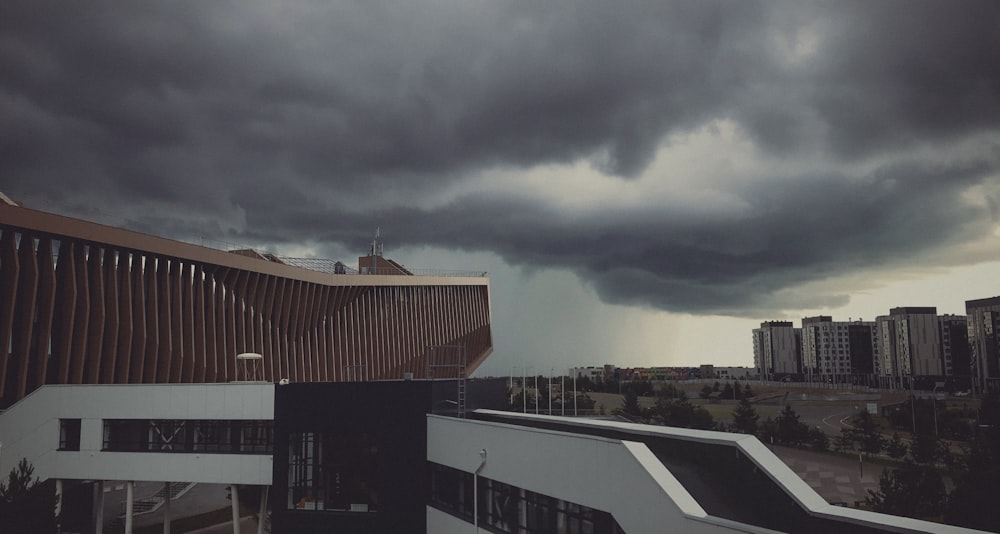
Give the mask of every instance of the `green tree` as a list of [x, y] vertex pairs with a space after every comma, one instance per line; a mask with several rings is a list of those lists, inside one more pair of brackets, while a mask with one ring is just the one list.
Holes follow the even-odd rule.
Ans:
[[743, 397], [748, 398], [754, 397], [754, 393], [749, 383], [746, 383], [743, 390]]
[[808, 426], [800, 422], [798, 414], [793, 410], [788, 403], [776, 419], [778, 433], [777, 437], [781, 443], [799, 445], [808, 439]]
[[855, 425], [853, 429], [856, 441], [860, 444], [860, 450], [868, 456], [880, 453], [885, 446], [885, 442], [881, 435], [879, 425], [874, 419], [866, 410], [861, 410], [854, 419]]
[[731, 383], [727, 382], [722, 389], [721, 396], [722, 399], [734, 399], [734, 389]]
[[954, 488], [949, 497], [944, 519], [948, 523], [956, 525], [993, 532], [1000, 532], [1000, 515], [996, 511], [996, 496], [1000, 494], [1000, 426], [986, 426], [979, 429], [977, 435], [970, 445], [970, 449], [963, 468], [954, 480]]
[[836, 451], [842, 452], [855, 451], [856, 445], [855, 434], [851, 428], [843, 427], [834, 441], [834, 447]]
[[941, 445], [937, 437], [931, 434], [917, 434], [912, 441], [910, 448], [910, 453], [913, 461], [919, 464], [924, 464], [931, 465], [939, 458]]
[[900, 459], [907, 454], [908, 446], [903, 442], [898, 433], [894, 433], [886, 445], [886, 451], [889, 456], [894, 459]]
[[668, 383], [663, 385], [660, 389], [656, 390], [657, 397], [673, 398], [677, 398], [682, 397], [685, 395], [683, 391], [678, 390], [672, 383]]
[[[578, 393], [576, 397], [576, 408], [579, 410], [584, 410], [589, 411], [594, 409], [596, 401], [590, 397], [587, 393]], [[573, 407], [568, 403], [572, 401], [567, 401], [567, 413]]]
[[[931, 400], [917, 398], [915, 399], [908, 399], [888, 415], [889, 420], [895, 428], [908, 430], [912, 433], [931, 433], [935, 427], [934, 418], [934, 405]], [[916, 429], [912, 428], [914, 419], [916, 420]], [[939, 411], [938, 415], [942, 415]]]
[[710, 396], [713, 391], [712, 387], [706, 384], [707, 385], [704, 385], [699, 394], [702, 399], [706, 399]]
[[605, 379], [602, 386], [594, 391], [599, 391], [611, 393], [615, 393], [621, 391], [621, 384], [618, 378], [610, 377]]
[[[714, 418], [712, 416], [707, 410], [700, 406], [693, 406], [690, 423], [688, 428], [707, 430], [712, 430], [716, 429]], [[686, 403], [690, 406], [692, 406], [690, 403]]]
[[634, 416], [639, 416], [643, 414], [638, 402], [638, 396], [635, 390], [629, 387], [624, 393], [623, 400], [623, 406], [622, 411], [626, 414]]
[[695, 406], [685, 398], [666, 399], [662, 397], [657, 399], [654, 405], [649, 411], [652, 418], [667, 426], [710, 430], [715, 428], [715, 421], [709, 412], [700, 406]]
[[940, 517], [943, 512], [946, 495], [944, 483], [940, 473], [929, 466], [916, 464], [908, 460], [897, 470], [885, 469], [880, 476], [879, 487], [876, 491], [870, 490], [866, 502], [874, 511], [890, 514], [925, 519], [934, 519]]
[[635, 390], [636, 394], [640, 396], [654, 396], [654, 390], [652, 384], [649, 380], [645, 379], [639, 379], [641, 380], [636, 380], [629, 384], [629, 387]]
[[2, 525], [4, 534], [55, 534], [58, 529], [58, 522], [55, 512], [57, 501], [54, 490], [51, 485], [41, 484], [33, 476], [34, 468], [26, 459], [22, 459], [16, 468], [10, 471], [6, 485], [0, 481], [0, 525]]
[[818, 428], [809, 428], [808, 435], [808, 442], [813, 449], [820, 451], [826, 451], [829, 447], [829, 439], [827, 435]]
[[736, 432], [747, 434], [757, 434], [759, 416], [754, 408], [749, 402], [747, 398], [742, 398], [733, 413], [733, 427]]
[[778, 423], [770, 417], [767, 417], [758, 427], [758, 436], [764, 443], [772, 443], [778, 439]]

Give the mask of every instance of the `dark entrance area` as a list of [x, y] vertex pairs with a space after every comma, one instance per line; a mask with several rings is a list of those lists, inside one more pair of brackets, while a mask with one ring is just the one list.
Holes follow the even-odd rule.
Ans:
[[426, 528], [426, 508], [429, 498], [426, 452], [426, 414], [456, 415], [460, 390], [464, 393], [468, 410], [484, 407], [497, 408], [506, 401], [506, 380], [468, 380], [461, 390], [456, 379], [338, 383], [295, 383], [277, 386], [275, 396], [273, 485], [270, 499], [273, 533], [337, 532], [342, 533], [423, 533]]

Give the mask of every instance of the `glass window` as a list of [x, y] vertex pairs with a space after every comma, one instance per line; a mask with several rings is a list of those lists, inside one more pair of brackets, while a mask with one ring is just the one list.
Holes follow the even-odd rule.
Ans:
[[[317, 445], [315, 441], [315, 433], [294, 433], [290, 435], [289, 445], [288, 508], [313, 510], [317, 509], [317, 496], [314, 481], [314, 472], [316, 468], [315, 455], [315, 449]], [[318, 501], [322, 505], [322, 499]]]
[[148, 450], [148, 440], [146, 431], [149, 422], [145, 420], [104, 420], [104, 438], [103, 449], [108, 451], [135, 452]]
[[268, 421], [241, 421], [240, 452], [270, 452], [272, 440], [272, 424]]
[[197, 421], [194, 425], [192, 433], [192, 447], [194, 451], [201, 452], [223, 452], [231, 450], [230, 426], [228, 421]]
[[442, 465], [431, 463], [431, 502], [439, 508], [444, 509], [456, 516], [470, 521], [474, 518], [472, 505], [473, 497], [473, 474]]
[[376, 489], [378, 448], [374, 437], [366, 433], [322, 433], [291, 433], [289, 445], [289, 484], [288, 509], [344, 511], [349, 512], [372, 512], [378, 510], [378, 494]]
[[479, 482], [479, 490], [482, 497], [479, 502], [480, 516], [481, 525], [492, 527], [491, 531], [500, 533], [517, 532], [519, 504], [520, 499], [517, 490], [510, 485], [480, 477]]
[[60, 419], [60, 427], [59, 450], [72, 451], [80, 451], [81, 426], [81, 419]]
[[255, 454], [271, 452], [273, 441], [273, 421], [185, 420], [104, 420], [104, 450], [121, 452], [230, 453], [250, 453]]
[[[478, 491], [479, 525], [482, 530], [498, 534], [511, 533], [525, 534], [542, 533], [591, 534], [597, 533], [620, 534], [624, 532], [609, 513], [541, 494], [483, 477], [478, 477]], [[444, 466], [430, 463], [431, 505], [447, 513], [471, 522], [473, 517], [471, 508], [467, 505], [472, 498], [471, 486], [474, 474]]]
[[153, 451], [183, 451], [184, 447], [186, 430], [185, 421], [167, 420], [157, 420], [155, 421], [149, 421], [148, 430], [148, 438], [149, 449]]

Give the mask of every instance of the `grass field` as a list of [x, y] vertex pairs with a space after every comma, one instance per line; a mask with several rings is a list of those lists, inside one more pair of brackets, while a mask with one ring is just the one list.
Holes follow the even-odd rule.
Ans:
[[[769, 417], [776, 418], [786, 403], [799, 413], [803, 422], [821, 429], [831, 437], [839, 432], [839, 421], [865, 408], [870, 403], [875, 403], [879, 407], [903, 402], [909, 395], [904, 391], [889, 391], [873, 392], [811, 387], [797, 384], [779, 385], [767, 385], [751, 384], [755, 396], [752, 401], [761, 421]], [[738, 402], [731, 399], [719, 400], [711, 402], [698, 396], [704, 384], [700, 383], [674, 383], [675, 387], [684, 390], [692, 403], [706, 409], [716, 422], [727, 424], [732, 420], [732, 414]], [[590, 392], [589, 396], [596, 401], [595, 409], [599, 413], [611, 414], [623, 406], [623, 396], [617, 393], [600, 393]], [[655, 397], [639, 397], [639, 404], [643, 407], [651, 407], [655, 402]], [[967, 398], [950, 398], [946, 401], [948, 405], [961, 405], [972, 401]]]
[[[700, 398], [690, 399], [693, 404], [701, 406], [707, 410], [717, 422], [729, 422], [732, 418], [732, 413], [737, 404], [732, 401], [722, 401], [718, 404], [712, 404]], [[602, 405], [604, 413], [610, 414], [623, 406], [623, 397], [616, 393], [598, 393], [592, 392], [587, 394], [597, 403], [595, 408], [600, 413]], [[783, 407], [779, 405], [766, 405], [762, 404], [755, 407], [762, 420], [768, 417], [775, 417]], [[646, 408], [653, 406], [655, 402], [655, 397], [642, 397], [638, 399], [641, 407]]]

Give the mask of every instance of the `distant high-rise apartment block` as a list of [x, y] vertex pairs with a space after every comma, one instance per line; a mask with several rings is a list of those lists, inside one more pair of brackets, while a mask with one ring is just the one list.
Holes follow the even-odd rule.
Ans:
[[967, 317], [959, 315], [938, 315], [938, 322], [939, 335], [941, 343], [944, 371], [946, 376], [965, 377], [971, 376], [971, 367]]
[[880, 376], [898, 378], [914, 376], [944, 376], [945, 369], [942, 351], [941, 334], [939, 327], [937, 311], [935, 307], [898, 307], [890, 309], [889, 316], [880, 316], [876, 319], [880, 337]]
[[801, 330], [786, 321], [767, 321], [753, 331], [755, 368], [759, 377], [765, 379], [781, 378], [788, 374], [809, 381], [835, 382], [909, 388], [911, 377], [918, 377], [915, 387], [928, 387], [935, 382], [947, 381], [950, 388], [968, 388], [970, 378], [982, 387], [1000, 390], [1000, 345], [995, 334], [1000, 325], [1000, 297], [967, 301], [968, 316], [949, 314], [938, 315], [936, 307], [897, 307], [871, 321], [856, 320], [836, 321], [830, 316], [805, 317], [801, 321]]
[[807, 377], [819, 378], [824, 381], [845, 382], [858, 380], [849, 377], [853, 375], [870, 376], [874, 374], [874, 363], [879, 352], [876, 322], [854, 321], [833, 321], [830, 315], [802, 318], [802, 350], [803, 372]]
[[757, 373], [764, 378], [780, 377], [790, 375], [797, 375], [801, 373], [801, 329], [794, 328], [791, 321], [767, 321], [761, 323], [760, 328], [753, 330], [754, 350], [754, 360]]
[[966, 301], [967, 328], [970, 351], [970, 362], [975, 383], [990, 390], [1000, 390], [1000, 346], [998, 340], [997, 332], [1000, 327], [1000, 296]]

